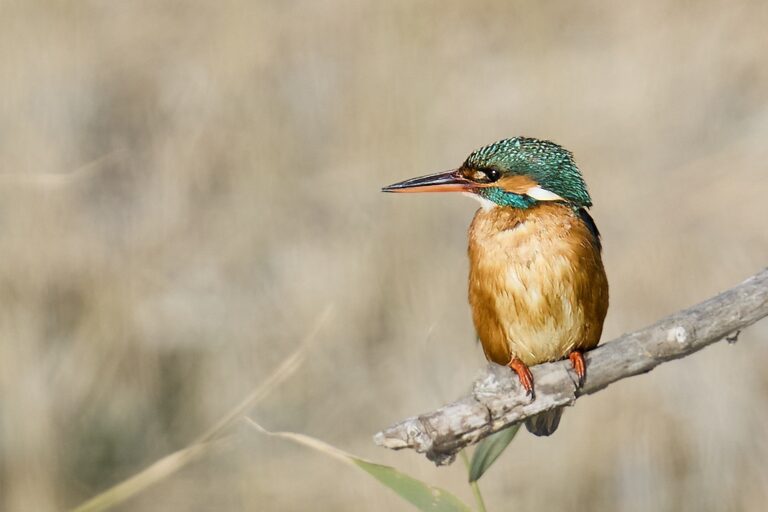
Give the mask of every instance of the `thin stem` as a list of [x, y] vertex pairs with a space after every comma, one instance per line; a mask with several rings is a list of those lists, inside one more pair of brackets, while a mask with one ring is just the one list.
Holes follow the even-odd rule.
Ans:
[[[478, 481], [474, 481], [469, 483], [478, 506], [478, 512], [487, 512], [483, 498], [480, 490]], [[459, 454], [468, 472], [470, 468], [470, 462], [465, 450], [461, 450]]]
[[297, 370], [305, 358], [308, 346], [313, 341], [333, 309], [329, 306], [320, 317], [313, 329], [293, 354], [283, 361], [279, 367], [238, 405], [229, 412], [217, 423], [190, 445], [163, 458], [131, 477], [102, 492], [73, 509], [73, 512], [100, 512], [120, 504], [149, 487], [168, 477], [207, 452], [210, 447], [218, 445], [225, 431], [235, 423], [245, 417], [245, 413]]

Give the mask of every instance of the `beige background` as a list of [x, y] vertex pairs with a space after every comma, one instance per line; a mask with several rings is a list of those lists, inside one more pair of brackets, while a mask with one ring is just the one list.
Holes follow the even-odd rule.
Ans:
[[[0, 510], [41, 512], [73, 506], [193, 440], [250, 391], [295, 348], [329, 304], [334, 316], [319, 334], [302, 369], [252, 412], [266, 427], [307, 433], [363, 456], [395, 466], [472, 501], [462, 465], [436, 469], [417, 454], [387, 452], [371, 444], [374, 431], [405, 416], [428, 410], [464, 391], [483, 363], [466, 304], [466, 230], [476, 205], [459, 196], [384, 196], [378, 188], [397, 180], [457, 166], [474, 148], [514, 134], [550, 138], [573, 150], [594, 196], [593, 214], [602, 232], [612, 295], [605, 340], [732, 286], [767, 265], [768, 168], [768, 7], [765, 2], [555, 2], [459, 1], [0, 2]], [[549, 440], [522, 434], [481, 482], [489, 510], [761, 511], [768, 499], [768, 322], [746, 331], [736, 346], [719, 345], [579, 401]], [[316, 453], [242, 429], [233, 446], [211, 455], [126, 504], [121, 510], [408, 510], [408, 506], [367, 476]]]

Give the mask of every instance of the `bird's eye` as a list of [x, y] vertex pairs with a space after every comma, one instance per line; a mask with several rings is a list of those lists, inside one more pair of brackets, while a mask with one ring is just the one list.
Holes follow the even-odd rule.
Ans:
[[471, 176], [472, 180], [478, 183], [489, 183], [497, 181], [500, 177], [500, 173], [498, 170], [491, 168], [486, 168], [482, 169], [478, 169], [473, 172]]

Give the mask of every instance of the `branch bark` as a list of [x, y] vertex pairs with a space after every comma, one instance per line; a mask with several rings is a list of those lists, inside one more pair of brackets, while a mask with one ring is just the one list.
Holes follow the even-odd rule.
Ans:
[[373, 439], [376, 444], [391, 449], [412, 448], [439, 465], [450, 464], [462, 448], [536, 414], [564, 405], [571, 405], [580, 396], [595, 393], [621, 379], [648, 372], [660, 364], [687, 356], [715, 342], [728, 337], [768, 315], [768, 268], [737, 286], [694, 306], [671, 315], [648, 327], [621, 336], [585, 354], [588, 371], [586, 381], [581, 389], [576, 388], [576, 377], [567, 361], [543, 364], [532, 367], [535, 383], [536, 399], [532, 402], [527, 398], [518, 381], [506, 367], [490, 364], [483, 376], [476, 380], [471, 393], [434, 411], [406, 419], [376, 434]]

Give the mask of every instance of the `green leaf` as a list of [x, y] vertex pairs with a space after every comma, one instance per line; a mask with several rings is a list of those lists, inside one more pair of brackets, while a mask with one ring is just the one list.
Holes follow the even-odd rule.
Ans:
[[421, 511], [448, 512], [471, 512], [470, 508], [449, 492], [439, 488], [433, 487], [402, 472], [392, 467], [379, 464], [357, 457], [315, 438], [301, 434], [289, 432], [269, 432], [251, 419], [247, 418], [250, 425], [263, 434], [284, 438], [311, 448], [363, 470]]
[[399, 471], [392, 467], [378, 464], [354, 457], [352, 457], [353, 462], [359, 467], [368, 473], [381, 483], [391, 489], [404, 499], [412, 504], [421, 511], [459, 511], [466, 512], [470, 511], [469, 507], [463, 503], [450, 493], [442, 489], [430, 486], [421, 481]]
[[490, 467], [507, 447], [515, 436], [520, 428], [520, 423], [511, 427], [493, 434], [482, 440], [477, 446], [473, 454], [469, 471], [469, 479], [470, 483], [478, 480]]

